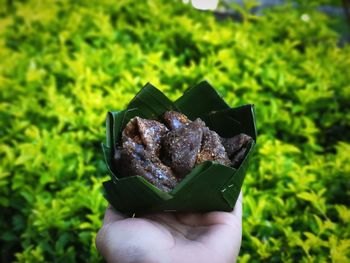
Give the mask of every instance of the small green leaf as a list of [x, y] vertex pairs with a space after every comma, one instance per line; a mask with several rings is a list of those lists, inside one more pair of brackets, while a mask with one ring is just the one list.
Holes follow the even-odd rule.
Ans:
[[182, 97], [175, 101], [175, 105], [179, 108], [181, 112], [185, 114], [189, 119], [193, 120], [198, 117], [201, 118], [213, 111], [217, 111], [231, 108], [226, 104], [226, 103], [207, 81], [203, 81], [195, 86], [186, 90]]

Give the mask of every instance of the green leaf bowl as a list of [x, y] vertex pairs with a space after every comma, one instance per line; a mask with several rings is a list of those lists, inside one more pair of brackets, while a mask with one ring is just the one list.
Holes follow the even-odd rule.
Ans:
[[[165, 211], [190, 212], [229, 211], [233, 209], [239, 194], [249, 164], [249, 160], [255, 146], [257, 136], [254, 109], [254, 105], [249, 104], [234, 108], [229, 107], [208, 82], [204, 81], [186, 90], [182, 96], [174, 102], [168, 99], [164, 94], [149, 83], [144, 86], [129, 104], [125, 110], [108, 112], [106, 120], [106, 144], [102, 143], [102, 147], [106, 164], [111, 180], [104, 182], [105, 197], [116, 210], [128, 214]], [[119, 145], [122, 131], [131, 118], [138, 116], [148, 119], [159, 119], [163, 113], [170, 110], [174, 110], [184, 113], [189, 119], [193, 120], [199, 117], [206, 123], [209, 128], [215, 131], [222, 137], [232, 137], [240, 133], [245, 133], [254, 139], [248, 146], [246, 154], [241, 164], [237, 169], [210, 161], [206, 161], [198, 165], [169, 193], [164, 192], [153, 185], [140, 176], [122, 177], [113, 165], [113, 159], [115, 146]]]

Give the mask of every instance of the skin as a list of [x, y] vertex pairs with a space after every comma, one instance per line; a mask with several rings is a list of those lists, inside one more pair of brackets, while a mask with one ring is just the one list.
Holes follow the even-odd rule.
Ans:
[[102, 227], [99, 231], [96, 238], [96, 247], [108, 263], [117, 263], [136, 262], [140, 263], [173, 262], [189, 263], [196, 262], [204, 262], [218, 263], [235, 262], [238, 256], [241, 244], [242, 232], [242, 194], [241, 192], [233, 212], [187, 213], [157, 213], [144, 215], [132, 218], [126, 217], [109, 206], [106, 211]]

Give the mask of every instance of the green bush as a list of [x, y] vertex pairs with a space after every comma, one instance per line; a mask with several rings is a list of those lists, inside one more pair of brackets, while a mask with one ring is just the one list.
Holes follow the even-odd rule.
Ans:
[[[185, 89], [204, 79], [209, 80], [233, 107], [249, 102], [256, 105], [259, 138], [257, 149], [244, 185], [244, 236], [239, 262], [300, 262], [345, 262], [350, 260], [350, 179], [350, 111], [350, 45], [338, 46], [339, 35], [333, 29], [333, 20], [315, 9], [293, 9], [288, 5], [265, 11], [265, 16], [250, 15], [247, 9], [240, 9], [243, 18], [240, 23], [231, 19], [216, 19], [212, 12], [201, 12], [179, 2], [162, 0], [146, 1], [119, 0], [63, 1], [1, 1], [0, 16], [0, 228], [0, 262], [98, 262], [102, 260], [95, 249], [94, 240], [107, 204], [103, 197], [101, 183], [108, 178], [100, 150], [100, 142], [104, 140], [104, 120], [107, 110], [124, 108], [135, 92], [149, 81], [175, 100]], [[300, 19], [306, 11], [309, 19]]]

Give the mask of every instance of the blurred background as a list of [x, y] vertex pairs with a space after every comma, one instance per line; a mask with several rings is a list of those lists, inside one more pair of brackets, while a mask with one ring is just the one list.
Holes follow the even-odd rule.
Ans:
[[100, 147], [105, 138], [105, 115], [108, 110], [123, 109], [137, 91], [149, 81], [172, 99], [179, 97], [185, 89], [206, 78], [232, 107], [247, 103], [255, 103], [258, 129], [258, 145], [244, 184], [244, 232], [239, 262], [350, 262], [350, 88], [349, 2], [337, 0], [305, 1], [199, 1], [151, 0], [147, 1], [113, 0], [68, 1], [0, 0], [0, 247], [0, 262], [103, 262], [95, 249], [94, 240], [107, 204], [103, 197], [101, 183], [108, 179]]

